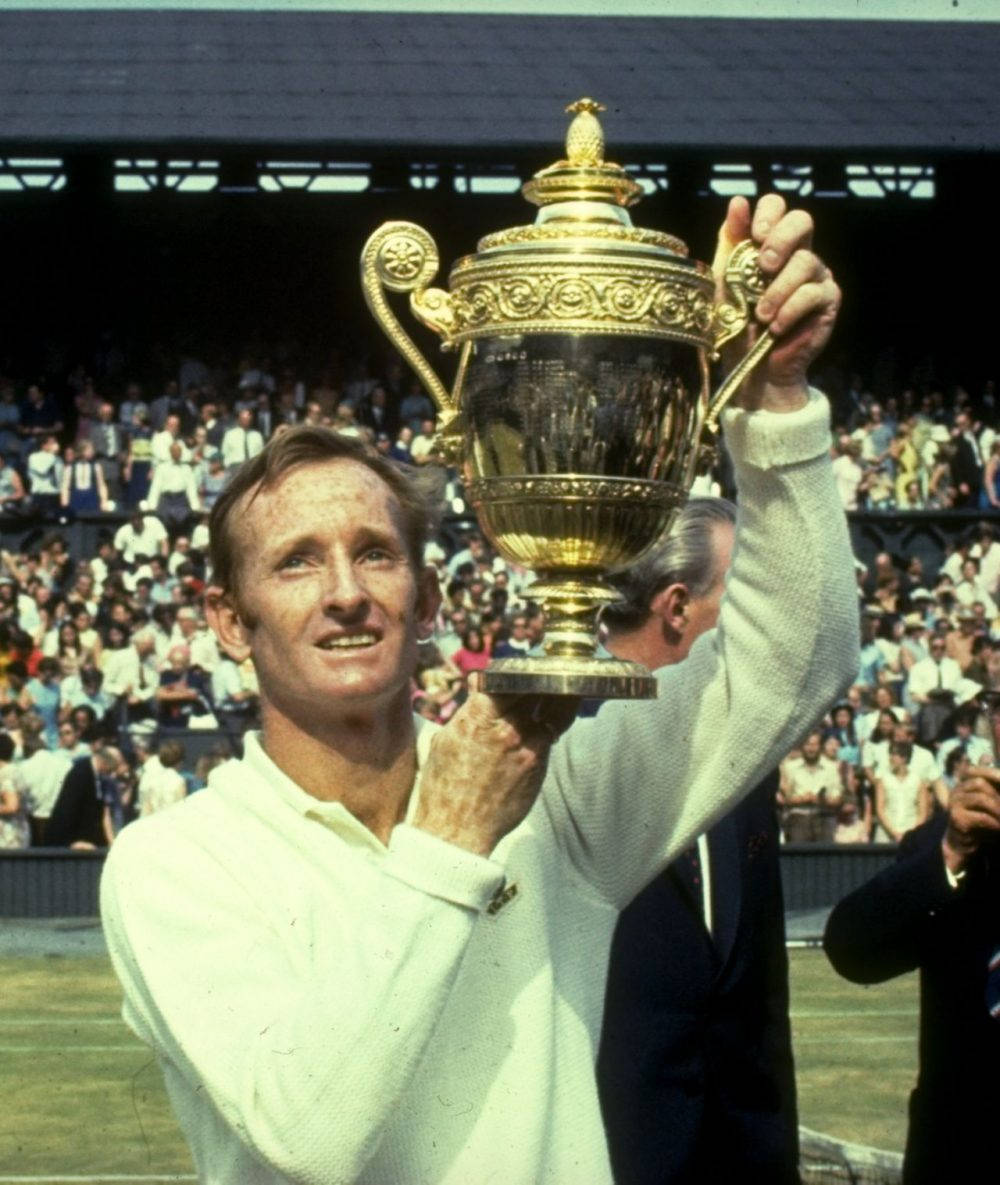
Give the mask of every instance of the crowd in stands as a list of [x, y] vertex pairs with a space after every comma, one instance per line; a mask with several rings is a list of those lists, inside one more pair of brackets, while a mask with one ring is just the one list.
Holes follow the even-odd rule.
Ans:
[[[294, 423], [321, 424], [360, 437], [405, 466], [437, 463], [434, 406], [396, 360], [375, 378], [362, 367], [339, 383], [326, 378], [309, 388], [291, 369], [273, 375], [267, 363], [247, 360], [227, 386], [191, 359], [152, 398], [134, 381], [98, 387], [79, 368], [59, 391], [0, 378], [0, 514], [6, 523], [37, 522], [36, 542], [0, 554], [0, 848], [47, 846], [105, 847], [131, 818], [161, 809], [203, 786], [212, 767], [239, 749], [241, 734], [258, 721], [254, 671], [221, 653], [204, 619], [200, 597], [209, 578], [207, 514], [233, 471]], [[786, 842], [892, 842], [942, 804], [967, 765], [996, 761], [1000, 712], [1000, 545], [988, 515], [1000, 505], [1000, 454], [992, 383], [974, 404], [960, 389], [953, 400], [909, 391], [880, 403], [853, 382], [835, 406], [835, 470], [845, 506], [879, 509], [982, 508], [984, 521], [934, 572], [924, 572], [918, 557], [879, 555], [870, 569], [859, 563], [858, 586], [864, 633], [861, 670], [850, 694], [821, 721], [802, 721], [803, 741], [782, 765], [778, 803]], [[423, 649], [413, 688], [414, 711], [437, 722], [447, 722], [464, 699], [469, 675], [496, 656], [527, 653], [544, 637], [544, 616], [529, 596], [532, 574], [502, 560], [477, 531], [466, 511], [458, 475], [449, 470], [442, 497], [462, 528], [432, 542], [425, 558], [438, 570], [443, 601], [436, 635]], [[65, 527], [80, 515], [107, 521], [93, 555], [70, 555]], [[185, 746], [199, 731], [219, 741], [192, 758]]]
[[1000, 509], [1000, 440], [996, 428], [996, 393], [991, 380], [975, 402], [964, 388], [958, 387], [949, 400], [939, 388], [920, 395], [911, 387], [881, 403], [865, 390], [856, 377], [837, 406], [835, 474], [843, 503], [846, 509], [893, 510]]

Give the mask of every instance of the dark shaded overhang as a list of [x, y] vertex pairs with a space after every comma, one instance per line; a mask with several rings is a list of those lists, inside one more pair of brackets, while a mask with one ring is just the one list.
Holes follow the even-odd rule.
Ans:
[[0, 12], [0, 145], [4, 150], [157, 149], [204, 151], [219, 147], [327, 153], [422, 151], [448, 156], [537, 151], [545, 164], [562, 138], [564, 103], [587, 93], [608, 104], [604, 122], [612, 157], [672, 149], [802, 151], [996, 152], [1000, 147], [1000, 24], [547, 16], [215, 11], [8, 11]]

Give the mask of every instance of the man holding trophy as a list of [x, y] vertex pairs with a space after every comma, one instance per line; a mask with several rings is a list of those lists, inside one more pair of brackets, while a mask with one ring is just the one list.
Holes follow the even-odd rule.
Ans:
[[775, 345], [726, 415], [726, 437], [738, 477], [740, 505], [733, 562], [717, 630], [698, 640], [686, 661], [656, 673], [656, 699], [607, 703], [598, 717], [570, 724], [577, 702], [571, 695], [496, 696], [478, 690], [441, 730], [410, 714], [410, 691], [419, 638], [429, 635], [437, 606], [437, 583], [421, 562], [428, 516], [417, 494], [387, 461], [323, 429], [292, 428], [242, 469], [215, 506], [211, 522], [214, 586], [207, 595], [207, 611], [223, 649], [238, 661], [251, 657], [260, 683], [262, 729], [247, 736], [245, 757], [215, 770], [207, 789], [178, 807], [126, 828], [110, 852], [101, 890], [110, 953], [125, 989], [124, 1018], [156, 1052], [202, 1182], [446, 1182], [610, 1182], [611, 1176], [593, 1075], [609, 945], [617, 913], [650, 878], [777, 763], [802, 725], [831, 704], [857, 671], [857, 615], [846, 527], [830, 470], [828, 405], [806, 386], [806, 369], [829, 336], [839, 301], [838, 287], [811, 248], [812, 221], [771, 194], [754, 209], [734, 198], [720, 235], [717, 275], [738, 240], [753, 237], [766, 283], [756, 317]]

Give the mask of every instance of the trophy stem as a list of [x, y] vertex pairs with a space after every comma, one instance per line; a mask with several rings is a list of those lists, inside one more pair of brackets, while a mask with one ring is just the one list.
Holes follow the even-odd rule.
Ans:
[[656, 697], [656, 680], [642, 664], [599, 655], [596, 636], [599, 613], [604, 606], [618, 600], [618, 593], [593, 573], [564, 573], [549, 571], [543, 580], [530, 586], [529, 595], [542, 606], [547, 621], [543, 653], [495, 660], [484, 670], [484, 690], [492, 694], [572, 695], [587, 698], [647, 699]]
[[547, 573], [545, 580], [530, 585], [529, 596], [543, 606], [546, 624], [543, 648], [547, 656], [561, 658], [592, 659], [597, 651], [597, 628], [599, 615], [603, 607], [619, 599], [618, 593], [602, 581], [595, 573], [591, 578], [585, 573]]

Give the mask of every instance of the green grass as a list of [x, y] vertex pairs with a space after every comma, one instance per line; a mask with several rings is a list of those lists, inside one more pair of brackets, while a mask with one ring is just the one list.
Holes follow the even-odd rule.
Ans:
[[[0, 1126], [0, 1178], [17, 1175], [122, 1175], [191, 1174], [192, 1162], [172, 1116], [157, 1064], [120, 1021], [118, 987], [106, 958], [0, 958], [0, 1097], [5, 1115]], [[916, 979], [910, 976], [876, 988], [859, 988], [839, 980], [818, 950], [790, 951], [793, 1025], [798, 1073], [800, 1117], [803, 1124], [843, 1139], [901, 1151], [905, 1132], [905, 1102], [914, 1079], [916, 1055]]]
[[878, 986], [862, 987], [843, 981], [830, 967], [821, 950], [790, 950], [791, 1010], [796, 1063], [800, 1123], [840, 1139], [893, 1151], [904, 1150], [908, 1098], [917, 1074], [918, 980], [914, 973]]
[[0, 1175], [85, 1174], [188, 1174], [193, 1172], [191, 1159], [169, 1107], [160, 1072], [148, 1049], [139, 1043], [119, 1019], [120, 992], [106, 958], [49, 958], [0, 959], [0, 1097], [4, 1102], [4, 1120], [0, 1125]]

